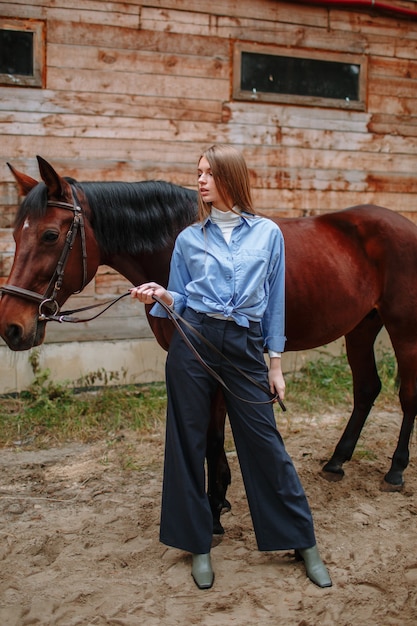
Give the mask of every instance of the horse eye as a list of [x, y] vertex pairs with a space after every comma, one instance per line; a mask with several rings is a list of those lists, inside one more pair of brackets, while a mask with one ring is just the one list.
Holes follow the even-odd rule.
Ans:
[[52, 243], [56, 242], [59, 236], [59, 233], [55, 231], [49, 230], [43, 233], [42, 237], [42, 241], [46, 243]]

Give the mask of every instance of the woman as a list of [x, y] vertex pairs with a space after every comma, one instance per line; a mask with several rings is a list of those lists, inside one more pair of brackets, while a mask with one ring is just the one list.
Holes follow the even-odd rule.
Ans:
[[[294, 549], [304, 561], [308, 577], [320, 587], [329, 587], [332, 583], [318, 552], [310, 509], [296, 471], [276, 427], [270, 395], [284, 399], [285, 384], [281, 366], [281, 353], [284, 349], [284, 286], [285, 274], [284, 243], [280, 228], [270, 220], [254, 215], [248, 171], [243, 155], [232, 146], [214, 145], [203, 153], [198, 161], [199, 221], [178, 234], [172, 257], [168, 289], [153, 282], [132, 289], [132, 296], [147, 304], [153, 303], [155, 296], [178, 313], [218, 349], [214, 350], [184, 326], [184, 330], [208, 365], [220, 375], [226, 384], [225, 400], [241, 469], [259, 550], [269, 551]], [[211, 588], [214, 578], [210, 553], [212, 538], [212, 515], [205, 488], [205, 467], [206, 435], [210, 417], [210, 404], [217, 382], [198, 360], [179, 333], [175, 332], [169, 348], [166, 366], [167, 404], [167, 425], [160, 536], [163, 543], [192, 553], [192, 576], [199, 589]], [[234, 364], [267, 389], [264, 391], [237, 372]], [[154, 316], [167, 316], [164, 307], [158, 302], [151, 311]], [[264, 357], [264, 348], [268, 349], [270, 365], [268, 370]]]

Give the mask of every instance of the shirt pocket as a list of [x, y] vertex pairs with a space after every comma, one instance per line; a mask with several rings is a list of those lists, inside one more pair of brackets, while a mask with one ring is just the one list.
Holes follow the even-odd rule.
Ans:
[[269, 251], [256, 249], [246, 249], [239, 252], [236, 261], [236, 278], [239, 291], [246, 301], [247, 305], [254, 305], [260, 302], [266, 296], [267, 290], [265, 286], [267, 281], [270, 256]]

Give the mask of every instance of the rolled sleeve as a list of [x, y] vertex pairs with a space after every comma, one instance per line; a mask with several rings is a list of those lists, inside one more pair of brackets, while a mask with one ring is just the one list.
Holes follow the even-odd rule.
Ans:
[[285, 333], [285, 251], [284, 240], [281, 232], [279, 229], [275, 247], [275, 253], [272, 258], [270, 271], [268, 279], [268, 304], [263, 317], [262, 326], [264, 337], [264, 343], [266, 348], [275, 352], [284, 352], [286, 340]]

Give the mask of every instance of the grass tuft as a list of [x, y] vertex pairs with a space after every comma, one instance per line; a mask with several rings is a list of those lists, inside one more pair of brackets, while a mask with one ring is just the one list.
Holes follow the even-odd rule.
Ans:
[[[308, 362], [298, 371], [286, 375], [287, 399], [293, 407], [301, 411], [318, 412], [330, 407], [335, 408], [353, 404], [353, 388], [351, 371], [345, 354], [337, 357], [325, 358], [321, 357]], [[396, 365], [396, 360], [393, 352], [385, 352], [378, 358], [377, 366], [382, 385], [382, 390], [377, 402], [395, 401], [397, 392]]]

